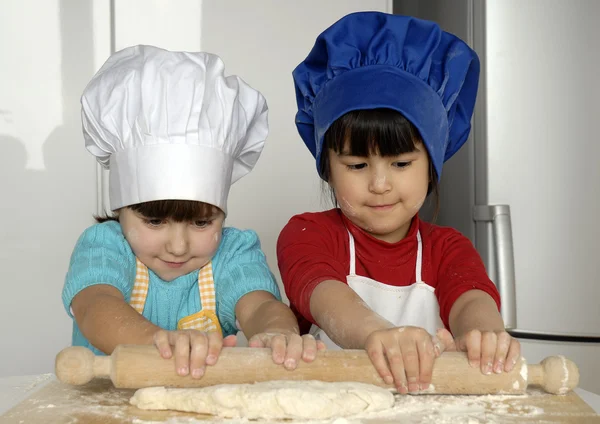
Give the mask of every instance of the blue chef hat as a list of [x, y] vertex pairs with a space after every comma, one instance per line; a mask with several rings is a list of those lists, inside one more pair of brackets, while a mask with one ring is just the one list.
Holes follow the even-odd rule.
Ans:
[[457, 37], [441, 30], [437, 24], [411, 17], [374, 12], [358, 12], [344, 17], [320, 34], [307, 58], [293, 71], [298, 109], [296, 123], [299, 133], [319, 165], [324, 135], [333, 122], [350, 111], [361, 109], [388, 108], [400, 112], [418, 129], [431, 158], [439, 179], [444, 161], [450, 158], [465, 142], [470, 131], [470, 121], [474, 108], [479, 78], [479, 61], [476, 53]]

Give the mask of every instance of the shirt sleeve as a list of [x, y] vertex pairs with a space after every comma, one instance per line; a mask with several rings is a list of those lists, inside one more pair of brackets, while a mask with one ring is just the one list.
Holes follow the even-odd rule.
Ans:
[[[334, 280], [346, 283], [347, 265], [342, 263], [339, 259], [339, 253], [345, 249], [338, 236], [329, 226], [301, 216], [296, 216], [291, 219], [283, 229], [278, 239], [277, 248], [278, 263], [285, 291], [293, 310], [304, 319], [314, 324], [315, 322], [310, 311], [310, 299], [314, 290], [319, 283], [328, 280]], [[304, 327], [303, 323], [299, 322], [300, 326]]]
[[244, 295], [254, 291], [267, 291], [280, 301], [281, 299], [280, 291], [262, 250], [258, 236], [255, 231], [226, 228], [215, 260], [215, 289], [217, 296], [217, 305], [220, 323], [223, 328], [225, 334], [233, 334], [237, 332], [235, 309], [238, 302]]
[[498, 290], [488, 276], [481, 258], [469, 239], [456, 230], [452, 231], [444, 241], [441, 256], [440, 266], [438, 270], [438, 282], [436, 293], [440, 307], [440, 315], [445, 326], [449, 329], [449, 315], [454, 302], [464, 293], [470, 290], [482, 290], [492, 297], [500, 310], [500, 298]]
[[85, 230], [78, 240], [72, 254], [62, 293], [63, 304], [68, 314], [72, 317], [70, 305], [73, 299], [80, 291], [92, 285], [105, 284], [115, 287], [122, 293], [125, 299], [129, 299], [135, 275], [135, 257], [121, 232], [120, 225], [116, 222], [107, 222], [102, 224], [97, 224]]

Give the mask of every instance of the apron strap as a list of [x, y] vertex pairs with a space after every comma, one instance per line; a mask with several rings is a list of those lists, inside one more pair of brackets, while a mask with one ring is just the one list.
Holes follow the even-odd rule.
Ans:
[[216, 310], [216, 297], [213, 276], [212, 262], [210, 262], [203, 267], [203, 268], [199, 270], [198, 277], [198, 284], [200, 297], [200, 301], [202, 310], [209, 310], [215, 312]]
[[415, 272], [415, 276], [416, 276], [415, 280], [417, 283], [422, 282], [422, 241], [419, 229], [417, 232], [417, 238], [418, 244], [417, 255]]
[[[422, 238], [419, 229], [417, 232], [417, 242], [418, 242], [416, 263], [415, 272], [415, 280], [417, 283], [422, 281]], [[348, 230], [349, 240], [349, 247], [350, 271], [349, 276], [356, 276], [355, 251], [355, 242], [352, 235]]]
[[348, 231], [349, 239], [349, 243], [350, 253], [349, 251], [350, 266], [349, 275], [354, 276], [356, 275], [355, 258], [355, 242], [353, 237], [351, 233], [347, 230]]
[[136, 273], [134, 285], [133, 287], [129, 304], [135, 309], [138, 313], [143, 314], [145, 304], [148, 291], [149, 283], [149, 276], [147, 267], [140, 261], [136, 257]]

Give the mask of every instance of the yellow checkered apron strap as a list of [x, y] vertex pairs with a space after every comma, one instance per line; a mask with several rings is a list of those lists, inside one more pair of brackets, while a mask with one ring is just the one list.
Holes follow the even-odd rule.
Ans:
[[213, 275], [212, 263], [209, 263], [199, 270], [198, 279], [198, 284], [201, 308], [199, 312], [186, 317], [180, 320], [178, 324], [178, 329], [191, 329], [208, 332], [218, 332], [222, 334], [222, 330], [216, 312], [216, 299]]
[[198, 285], [200, 293], [200, 301], [202, 309], [203, 310], [216, 312], [216, 299], [213, 275], [212, 262], [209, 263], [199, 270], [198, 279]]
[[138, 313], [143, 314], [145, 304], [148, 291], [149, 283], [149, 279], [148, 268], [140, 261], [136, 257], [136, 275], [134, 285], [132, 290], [130, 302], [129, 303]]

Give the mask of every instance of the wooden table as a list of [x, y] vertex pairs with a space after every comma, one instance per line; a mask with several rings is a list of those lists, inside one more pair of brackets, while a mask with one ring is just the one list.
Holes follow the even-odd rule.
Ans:
[[[374, 424], [409, 423], [525, 423], [532, 422], [555, 423], [600, 423], [600, 416], [575, 393], [564, 396], [549, 395], [536, 390], [530, 390], [526, 396], [445, 396], [439, 395], [397, 396], [395, 406], [390, 410], [358, 418], [349, 418], [347, 422], [339, 419], [338, 423], [370, 423]], [[0, 424], [53, 423], [119, 424], [132, 422], [137, 424], [166, 422], [170, 424], [179, 423], [204, 422], [213, 420], [223, 423], [233, 423], [241, 420], [214, 419], [214, 417], [171, 411], [143, 411], [129, 405], [128, 401], [134, 391], [115, 389], [109, 380], [97, 379], [85, 386], [75, 387], [58, 382], [52, 375], [40, 376], [26, 387], [15, 387], [12, 393], [17, 395], [22, 392], [26, 398], [0, 416]], [[36, 391], [31, 390], [37, 385], [42, 387]], [[324, 420], [323, 423], [332, 423], [336, 420]], [[286, 421], [291, 424], [302, 421]]]

